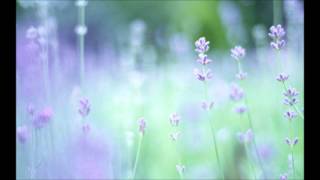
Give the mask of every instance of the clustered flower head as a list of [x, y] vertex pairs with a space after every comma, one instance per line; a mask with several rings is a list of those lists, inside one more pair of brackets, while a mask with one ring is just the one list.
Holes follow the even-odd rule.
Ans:
[[53, 110], [49, 107], [44, 108], [41, 112], [37, 113], [39, 114], [33, 119], [33, 124], [35, 128], [39, 129], [43, 127], [47, 124], [49, 123], [52, 118], [53, 114]]
[[29, 136], [29, 131], [27, 127], [28, 126], [21, 126], [17, 128], [16, 133], [17, 137], [19, 142], [23, 144], [25, 143]]
[[200, 70], [196, 68], [195, 68], [193, 72], [197, 79], [201, 81], [206, 81], [204, 80], [210, 79], [212, 78], [212, 74], [210, 69], [204, 70]]
[[139, 128], [139, 133], [140, 131], [143, 136], [145, 132], [146, 124], [145, 120], [143, 117], [138, 120]]
[[236, 46], [232, 49], [231, 50], [231, 55], [235, 60], [239, 60], [245, 56], [245, 49], [240, 46]]
[[198, 39], [195, 43], [196, 49], [194, 50], [201, 54], [203, 54], [209, 50], [209, 43], [211, 42], [207, 41], [206, 41], [205, 37], [202, 37]]
[[181, 118], [177, 113], [172, 113], [169, 118], [170, 122], [172, 126], [178, 126]]
[[298, 137], [296, 137], [292, 140], [291, 140], [288, 138], [285, 139], [286, 144], [288, 144], [291, 148], [298, 143]]
[[240, 101], [244, 96], [244, 92], [242, 88], [237, 85], [238, 84], [233, 83], [231, 86], [231, 91], [229, 96], [231, 100], [236, 101]]
[[197, 62], [198, 62], [203, 65], [205, 65], [209, 64], [212, 60], [210, 60], [206, 54], [199, 54], [198, 57]]
[[287, 105], [292, 106], [298, 102], [297, 98], [296, 98], [299, 94], [297, 90], [293, 88], [289, 88], [282, 94], [285, 96], [284, 100], [284, 104]]
[[270, 33], [267, 34], [274, 40], [270, 43], [270, 44], [272, 48], [277, 49], [275, 50], [279, 50], [282, 49], [285, 45], [285, 40], [282, 39], [284, 36], [286, 34], [284, 30], [280, 24], [276, 25], [278, 26], [271, 26], [270, 29]]
[[288, 110], [288, 112], [287, 110], [284, 114], [285, 118], [286, 118], [291, 121], [293, 119], [298, 115], [293, 111]]
[[201, 105], [201, 107], [205, 110], [209, 110], [213, 107], [214, 103], [213, 101], [203, 101]]
[[78, 110], [79, 114], [83, 117], [89, 116], [88, 115], [90, 111], [90, 107], [89, 100], [87, 98], [83, 98], [79, 101], [80, 105], [80, 106]]
[[289, 75], [284, 73], [280, 73], [277, 77], [276, 80], [278, 80], [280, 82], [285, 82], [287, 79], [288, 81]]
[[238, 137], [240, 141], [240, 142], [245, 143], [250, 143], [253, 139], [254, 135], [252, 130], [250, 129], [249, 128], [246, 132], [242, 132], [238, 133]]

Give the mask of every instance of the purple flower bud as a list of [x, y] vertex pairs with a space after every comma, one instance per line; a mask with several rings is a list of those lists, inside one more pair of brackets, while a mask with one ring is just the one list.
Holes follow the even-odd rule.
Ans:
[[282, 49], [285, 45], [285, 43], [286, 45], [285, 40], [278, 40], [274, 42], [269, 43], [271, 44], [270, 45], [273, 49], [278, 50]]
[[283, 103], [286, 105], [293, 106], [293, 105], [298, 103], [298, 100], [295, 98], [285, 98]]
[[234, 59], [239, 60], [245, 56], [245, 49], [240, 46], [236, 46], [232, 49], [231, 50], [231, 55]]
[[239, 105], [241, 106], [237, 106], [234, 110], [236, 113], [241, 114], [242, 114], [247, 111], [247, 107], [244, 105]]
[[178, 126], [181, 118], [177, 113], [172, 113], [169, 118], [170, 122], [172, 126]]
[[25, 126], [21, 126], [17, 128], [16, 133], [17, 137], [19, 142], [23, 144], [25, 143], [29, 136], [29, 131], [27, 127]]
[[288, 80], [289, 77], [290, 76], [284, 73], [280, 73], [277, 77], [276, 80], [278, 80], [280, 82], [286, 82], [284, 81]]
[[48, 124], [51, 119], [53, 115], [53, 112], [51, 108], [49, 107], [44, 108], [33, 120], [33, 123], [34, 127], [38, 129], [43, 127], [47, 124]]
[[247, 130], [247, 131], [243, 133], [241, 132], [238, 133], [238, 137], [240, 142], [245, 143], [250, 143], [253, 139], [254, 135], [252, 130], [250, 129]]
[[171, 133], [170, 136], [171, 137], [173, 141], [177, 141], [178, 137], [179, 139], [180, 133], [181, 132], [173, 132], [175, 133]]
[[144, 135], [146, 126], [146, 123], [143, 117], [138, 120], [139, 128], [139, 132], [143, 133], [141, 134]]
[[205, 37], [202, 37], [198, 39], [195, 43], [196, 48], [195, 51], [196, 51], [203, 54], [204, 53], [209, 50], [209, 43], [211, 42], [207, 41], [206, 41]]
[[198, 62], [203, 65], [205, 65], [209, 64], [212, 60], [208, 59], [207, 55], [203, 54], [199, 54], [198, 57], [197, 62]]
[[202, 71], [198, 70], [200, 69], [195, 68], [193, 71], [193, 72], [197, 79], [201, 81], [206, 81], [204, 80], [210, 79], [212, 78], [212, 74], [210, 69]]
[[298, 96], [299, 94], [297, 90], [293, 88], [289, 88], [282, 94], [285, 96], [290, 98]]
[[205, 101], [203, 103], [202, 101], [201, 107], [205, 110], [209, 110], [213, 107], [214, 103], [213, 101], [208, 101], [210, 102]]
[[285, 118], [286, 118], [291, 121], [293, 119], [298, 115], [293, 111], [289, 111], [291, 110], [288, 111], [284, 113]]
[[240, 72], [236, 74], [236, 78], [240, 80], [242, 80], [246, 78], [247, 77], [247, 73], [245, 72]]
[[79, 101], [80, 102], [80, 106], [78, 110], [79, 114], [83, 117], [85, 117], [89, 114], [90, 110], [90, 106], [89, 101], [87, 98], [84, 98]]
[[280, 180], [287, 180], [288, 178], [287, 174], [284, 174], [280, 176]]
[[285, 140], [286, 144], [289, 144], [287, 145], [291, 146], [291, 140], [287, 137]]
[[296, 145], [298, 142], [298, 137], [295, 137], [293, 141], [293, 145]]
[[34, 107], [32, 104], [29, 104], [27, 107], [27, 111], [30, 116], [33, 116], [35, 112], [35, 108]]
[[280, 24], [276, 25], [278, 26], [271, 26], [270, 29], [270, 33], [267, 34], [273, 39], [281, 39], [286, 33]]
[[242, 90], [238, 85], [234, 83], [234, 84], [231, 85], [231, 91], [229, 97], [230, 95], [231, 100], [236, 101], [240, 101], [244, 96], [243, 88]]
[[90, 125], [86, 123], [86, 124], [83, 125], [82, 128], [83, 133], [87, 134], [90, 130], [91, 129]]
[[34, 27], [32, 26], [27, 30], [26, 34], [26, 38], [31, 40], [35, 40], [38, 36], [38, 30]]

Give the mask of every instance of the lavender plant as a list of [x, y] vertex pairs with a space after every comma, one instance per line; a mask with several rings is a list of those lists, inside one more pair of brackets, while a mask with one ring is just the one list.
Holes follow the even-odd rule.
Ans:
[[134, 166], [133, 168], [132, 179], [136, 179], [135, 178], [137, 167], [139, 160], [142, 143], [145, 132], [146, 126], [146, 122], [144, 118], [142, 117], [143, 118], [139, 118], [138, 122], [139, 128], [139, 139], [137, 151], [135, 158]]
[[[244, 104], [239, 105], [241, 106], [236, 107], [235, 111], [240, 114], [243, 114], [245, 111], [247, 114], [247, 118], [249, 123], [249, 127], [253, 134], [254, 131], [252, 119], [250, 112], [248, 108], [248, 102], [247, 98], [244, 94], [244, 90], [242, 89], [237, 85], [232, 85], [232, 90], [230, 96], [232, 100], [237, 101], [241, 101], [243, 97], [243, 102]], [[247, 77], [247, 73], [243, 71], [241, 64], [241, 61], [244, 57], [246, 53], [245, 49], [240, 46], [235, 46], [231, 51], [231, 57], [232, 57], [236, 60], [238, 69], [238, 73], [236, 74], [236, 78], [242, 82]], [[266, 177], [260, 155], [257, 147], [256, 142], [254, 137], [252, 137], [252, 141], [254, 146], [254, 149], [258, 159], [259, 165], [262, 171], [264, 177]], [[253, 165], [252, 167], [253, 171], [255, 171]], [[247, 147], [246, 150], [248, 150]]]
[[[294, 147], [298, 142], [298, 137], [295, 137], [294, 132], [293, 118], [294, 120], [298, 114], [303, 121], [304, 117], [300, 110], [296, 107], [297, 101], [298, 103], [297, 97], [299, 93], [293, 88], [287, 86], [286, 82], [288, 81], [289, 77], [289, 76], [285, 71], [283, 64], [283, 60], [279, 61], [282, 72], [276, 78], [276, 80], [282, 83], [284, 92], [283, 95], [284, 95], [284, 99], [283, 103], [288, 106], [289, 106], [289, 110], [288, 110], [284, 113], [284, 117], [289, 120], [290, 126], [289, 131], [290, 137], [285, 138], [285, 142], [289, 145], [291, 156], [291, 167], [293, 172], [292, 174], [292, 178], [295, 179], [296, 177], [295, 163], [294, 154]], [[286, 33], [283, 27], [279, 24], [278, 25], [270, 27], [270, 31], [268, 34], [272, 39], [270, 46], [277, 52], [277, 56], [279, 56], [281, 48], [282, 49], [283, 49], [286, 43], [284, 39], [283, 39]], [[283, 176], [281, 177], [285, 177], [287, 176]], [[294, 111], [291, 110], [293, 109]]]
[[[209, 41], [206, 41], [205, 37], [200, 37], [195, 43], [196, 50], [195, 48], [195, 50], [198, 54], [198, 58], [196, 61], [202, 65], [201, 71], [197, 68], [196, 67], [193, 71], [194, 74], [198, 80], [203, 82], [204, 84], [204, 99], [205, 99], [202, 103], [202, 108], [207, 112], [207, 116], [209, 116], [209, 111], [212, 107], [213, 106], [213, 102], [209, 100], [208, 93], [207, 81], [212, 78], [212, 73], [211, 71], [206, 65], [213, 61], [207, 58], [209, 57], [205, 54], [209, 49]], [[215, 153], [217, 160], [221, 178], [224, 179], [224, 174], [222, 166], [220, 159], [216, 140], [214, 127], [208, 117], [211, 133], [214, 146]]]

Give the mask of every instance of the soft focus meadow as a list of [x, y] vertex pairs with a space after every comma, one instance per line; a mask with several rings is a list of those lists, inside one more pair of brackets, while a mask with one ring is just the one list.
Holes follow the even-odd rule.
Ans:
[[301, 0], [268, 1], [240, 0], [184, 1], [159, 1], [69, 0], [17, 0], [16, 49], [16, 171], [17, 179], [282, 179], [303, 179], [304, 175], [304, 71], [304, 6]]

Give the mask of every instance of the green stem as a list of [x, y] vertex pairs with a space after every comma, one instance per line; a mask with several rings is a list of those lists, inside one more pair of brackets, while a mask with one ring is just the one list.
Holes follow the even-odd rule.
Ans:
[[254, 177], [254, 179], [257, 179], [255, 169], [252, 161], [251, 160], [250, 156], [249, 155], [249, 151], [247, 146], [248, 146], [246, 142], [245, 144], [245, 148], [248, 160], [249, 161], [249, 165], [253, 173]]
[[133, 171], [132, 179], [134, 179], [136, 174], [136, 171], [139, 159], [141, 148], [143, 138], [143, 134], [140, 134], [139, 142], [138, 147], [138, 148], [135, 160]]
[[[294, 157], [293, 146], [295, 145], [291, 146], [290, 147], [291, 153], [291, 157], [292, 159], [291, 160], [293, 172], [293, 179], [295, 179], [295, 170], [294, 161]], [[290, 128], [291, 140], [295, 139], [294, 138], [293, 125], [292, 123], [293, 123], [291, 120], [290, 124]]]
[[[209, 118], [209, 111], [207, 108], [206, 112], [207, 110], [208, 119], [210, 126], [210, 128], [213, 140], [215, 153], [217, 160], [219, 168], [220, 174], [223, 180], [224, 178], [224, 174], [220, 161], [218, 150], [215, 134], [215, 132], [212, 124]], [[205, 93], [205, 99], [207, 102], [208, 98], [208, 94], [207, 85], [206, 81], [204, 81]]]

